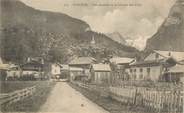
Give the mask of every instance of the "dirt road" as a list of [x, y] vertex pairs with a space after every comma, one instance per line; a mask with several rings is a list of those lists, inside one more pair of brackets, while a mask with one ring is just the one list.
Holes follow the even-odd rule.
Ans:
[[77, 91], [68, 85], [67, 83], [63, 82], [58, 82], [55, 86], [47, 100], [45, 104], [41, 107], [40, 112], [51, 112], [68, 113], [109, 113], [103, 109], [96, 104], [92, 102], [81, 94], [81, 93]]

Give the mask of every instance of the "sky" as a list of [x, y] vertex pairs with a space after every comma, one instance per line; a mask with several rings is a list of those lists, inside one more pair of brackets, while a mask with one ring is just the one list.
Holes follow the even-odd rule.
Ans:
[[146, 41], [149, 38], [156, 33], [157, 30], [164, 20], [168, 15], [169, 11], [173, 4], [174, 4], [175, 0], [21, 0], [21, 1], [30, 6], [36, 9], [64, 13], [75, 18], [81, 19], [82, 20], [88, 23], [91, 27], [91, 29], [97, 32], [105, 33], [109, 33], [118, 32], [124, 37], [125, 37], [128, 42], [139, 49], [143, 49], [145, 47]]

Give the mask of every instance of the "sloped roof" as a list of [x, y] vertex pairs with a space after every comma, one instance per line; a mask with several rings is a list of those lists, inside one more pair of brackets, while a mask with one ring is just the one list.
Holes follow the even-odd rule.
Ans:
[[61, 64], [61, 70], [69, 70], [69, 65], [63, 64]]
[[125, 64], [130, 63], [135, 59], [123, 57], [113, 57], [115, 58], [111, 58], [110, 61], [111, 62], [117, 64]]
[[0, 64], [0, 70], [8, 70], [10, 68], [9, 64]]
[[2, 58], [0, 56], [0, 64], [3, 64]]
[[83, 68], [74, 67], [70, 67], [69, 70], [72, 71], [83, 71]]
[[154, 60], [150, 61], [143, 61], [135, 62], [129, 65], [132, 66], [156, 66], [161, 64], [163, 62], [161, 60], [157, 61]]
[[69, 65], [75, 65], [78, 64], [76, 65], [85, 64], [90, 64], [95, 62], [97, 60], [95, 58], [89, 57], [79, 57], [77, 58], [76, 58], [69, 63]]
[[8, 64], [4, 64], [2, 58], [0, 56], [0, 70], [9, 70], [10, 69], [10, 65]]
[[93, 64], [92, 67], [94, 70], [95, 71], [111, 71], [110, 65], [108, 64]]
[[28, 62], [24, 64], [21, 65], [21, 68], [23, 66], [30, 65], [34, 65], [43, 66], [43, 64], [37, 61], [31, 61], [29, 62]]
[[169, 58], [167, 57], [172, 57], [178, 61], [184, 60], [184, 52], [168, 51], [165, 51], [155, 50], [153, 51], [164, 57]]
[[13, 64], [12, 63], [8, 65], [10, 66], [8, 67], [12, 68], [21, 67], [19, 65]]
[[184, 65], [181, 65], [177, 64], [177, 65], [170, 68], [169, 67], [169, 71], [167, 72], [172, 73], [184, 73]]

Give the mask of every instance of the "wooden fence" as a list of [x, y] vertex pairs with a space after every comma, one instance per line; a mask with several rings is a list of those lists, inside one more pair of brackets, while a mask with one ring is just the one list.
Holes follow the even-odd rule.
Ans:
[[173, 112], [173, 113], [177, 112], [182, 112], [183, 110], [183, 105], [184, 105], [183, 101], [184, 97], [184, 93], [183, 92], [178, 90], [179, 91], [163, 91], [151, 90], [144, 88], [138, 88], [120, 87], [122, 88], [114, 87], [110, 87], [110, 96], [118, 101], [122, 102], [123, 103], [131, 104], [137, 106], [141, 106], [146, 108], [150, 111], [163, 112]]
[[72, 84], [74, 84], [82, 88], [89, 90], [95, 91], [99, 93], [101, 95], [99, 96], [104, 96], [105, 97], [109, 96], [109, 87], [101, 87], [96, 85], [86, 84], [78, 82], [72, 82]]
[[135, 106], [140, 106], [146, 108], [146, 110], [151, 112], [168, 113], [183, 113], [184, 103], [184, 91], [182, 90], [157, 90], [153, 88], [134, 87], [112, 87], [112, 86], [108, 88], [106, 86], [106, 88], [95, 85], [86, 84], [78, 82], [79, 83], [73, 83], [80, 87], [84, 88], [88, 90], [98, 91], [102, 96], [109, 96], [116, 100], [128, 105]]
[[29, 87], [24, 89], [15, 91], [10, 93], [4, 94], [0, 94], [0, 105], [6, 104], [10, 104], [24, 99], [32, 95], [33, 95], [33, 94], [36, 90], [36, 86], [32, 86], [34, 87]]

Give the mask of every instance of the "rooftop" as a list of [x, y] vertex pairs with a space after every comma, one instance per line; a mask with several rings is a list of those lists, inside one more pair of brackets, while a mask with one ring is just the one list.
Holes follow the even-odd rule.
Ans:
[[177, 65], [170, 68], [169, 69], [168, 73], [184, 73], [184, 65], [181, 65], [177, 64]]
[[161, 64], [162, 60], [157, 61], [154, 60], [150, 61], [143, 61], [135, 62], [129, 65], [132, 66], [159, 66], [157, 65]]
[[0, 64], [0, 70], [8, 70], [10, 68], [9, 64]]
[[168, 51], [165, 51], [155, 50], [153, 51], [164, 57], [169, 58], [167, 57], [172, 57], [178, 61], [184, 60], [184, 52]]
[[69, 70], [72, 71], [83, 71], [83, 69], [82, 68], [74, 67], [70, 67]]
[[110, 65], [106, 64], [93, 64], [92, 67], [95, 71], [111, 71]]
[[61, 64], [61, 70], [69, 70], [69, 65], [63, 64]]
[[123, 57], [113, 57], [115, 58], [111, 58], [110, 61], [111, 62], [117, 64], [125, 64], [130, 63], [135, 59]]
[[96, 60], [96, 59], [92, 57], [79, 57], [77, 58], [76, 58], [69, 63], [69, 65], [74, 65], [87, 64], [91, 64], [97, 61]]

